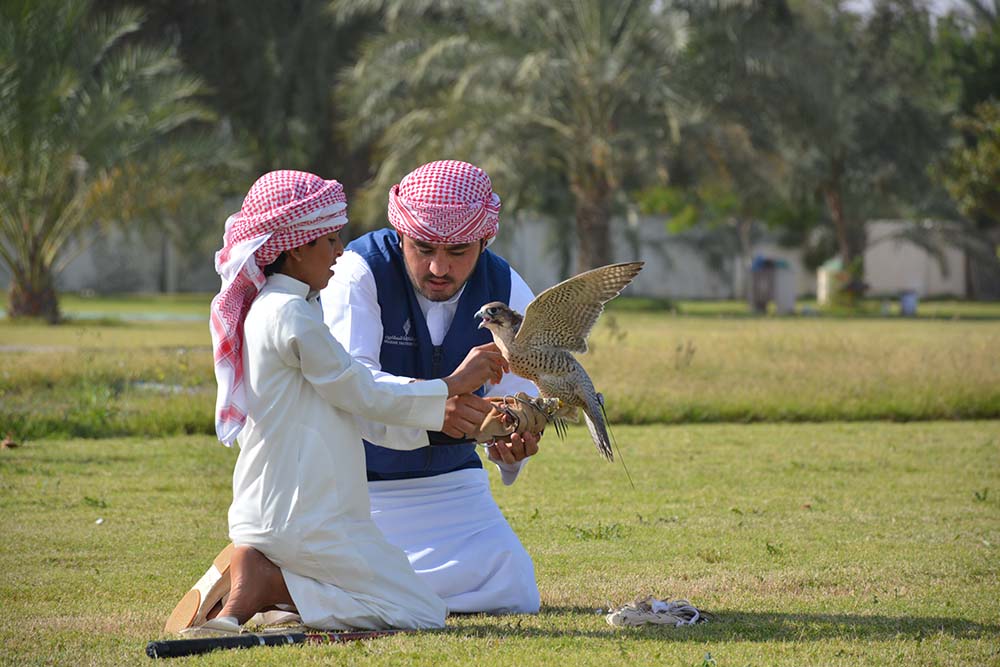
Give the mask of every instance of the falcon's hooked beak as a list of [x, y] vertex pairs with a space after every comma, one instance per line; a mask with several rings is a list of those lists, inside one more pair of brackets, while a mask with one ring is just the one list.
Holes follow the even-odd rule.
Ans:
[[480, 323], [478, 324], [477, 329], [485, 328], [488, 323], [492, 321], [486, 313], [487, 309], [485, 306], [475, 313], [475, 317], [481, 319]]

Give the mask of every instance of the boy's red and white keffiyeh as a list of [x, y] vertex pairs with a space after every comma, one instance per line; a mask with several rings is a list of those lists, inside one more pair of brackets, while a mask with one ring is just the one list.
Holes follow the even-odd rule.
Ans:
[[280, 254], [338, 230], [347, 223], [346, 198], [342, 185], [334, 180], [326, 180], [306, 172], [285, 170], [266, 173], [251, 187], [239, 211], [226, 221], [222, 248], [215, 256], [216, 269], [222, 279], [221, 291], [211, 302], [210, 320], [216, 378], [218, 385], [216, 412], [216, 431], [220, 440], [229, 447], [246, 421], [246, 399], [243, 364], [244, 322], [252, 302], [266, 281], [262, 268], [276, 260]]
[[388, 218], [393, 227], [403, 235], [428, 243], [445, 244], [461, 244], [493, 239], [497, 232], [499, 224], [500, 197], [493, 192], [490, 179], [482, 169], [466, 162], [448, 160], [429, 163], [418, 168], [403, 178], [401, 182], [391, 188], [389, 193]]

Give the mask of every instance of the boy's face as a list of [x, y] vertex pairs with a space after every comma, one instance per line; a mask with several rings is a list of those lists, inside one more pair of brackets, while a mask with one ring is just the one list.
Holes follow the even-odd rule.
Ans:
[[312, 290], [320, 290], [326, 287], [334, 272], [332, 268], [336, 261], [344, 252], [344, 248], [339, 231], [318, 238], [313, 245], [304, 245], [289, 251], [289, 261], [285, 262], [290, 276], [308, 284]]
[[480, 241], [464, 244], [438, 244], [428, 243], [401, 235], [402, 250], [408, 274], [415, 289], [423, 296], [431, 301], [445, 301], [454, 296], [465, 283], [473, 271], [484, 246], [484, 242]]

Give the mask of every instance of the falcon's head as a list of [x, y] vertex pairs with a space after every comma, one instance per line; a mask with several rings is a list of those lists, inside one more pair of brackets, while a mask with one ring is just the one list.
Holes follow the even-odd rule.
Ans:
[[495, 335], [504, 340], [512, 339], [520, 327], [523, 317], [501, 302], [492, 302], [485, 305], [476, 313], [476, 317], [482, 319], [477, 328], [487, 328]]

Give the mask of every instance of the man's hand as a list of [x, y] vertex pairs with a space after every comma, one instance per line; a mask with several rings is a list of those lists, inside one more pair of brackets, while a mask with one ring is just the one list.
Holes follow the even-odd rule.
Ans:
[[443, 380], [448, 384], [449, 396], [472, 393], [488, 381], [498, 384], [504, 374], [510, 367], [497, 346], [493, 343], [472, 347], [466, 357], [454, 372]]
[[444, 424], [441, 430], [445, 434], [455, 438], [468, 439], [474, 439], [478, 433], [479, 428], [487, 414], [492, 410], [492, 403], [473, 394], [464, 394], [448, 398], [446, 404]]
[[522, 436], [515, 433], [510, 436], [510, 442], [496, 440], [488, 449], [490, 460], [500, 463], [513, 464], [537, 453], [539, 449], [538, 444], [542, 434], [526, 432]]

